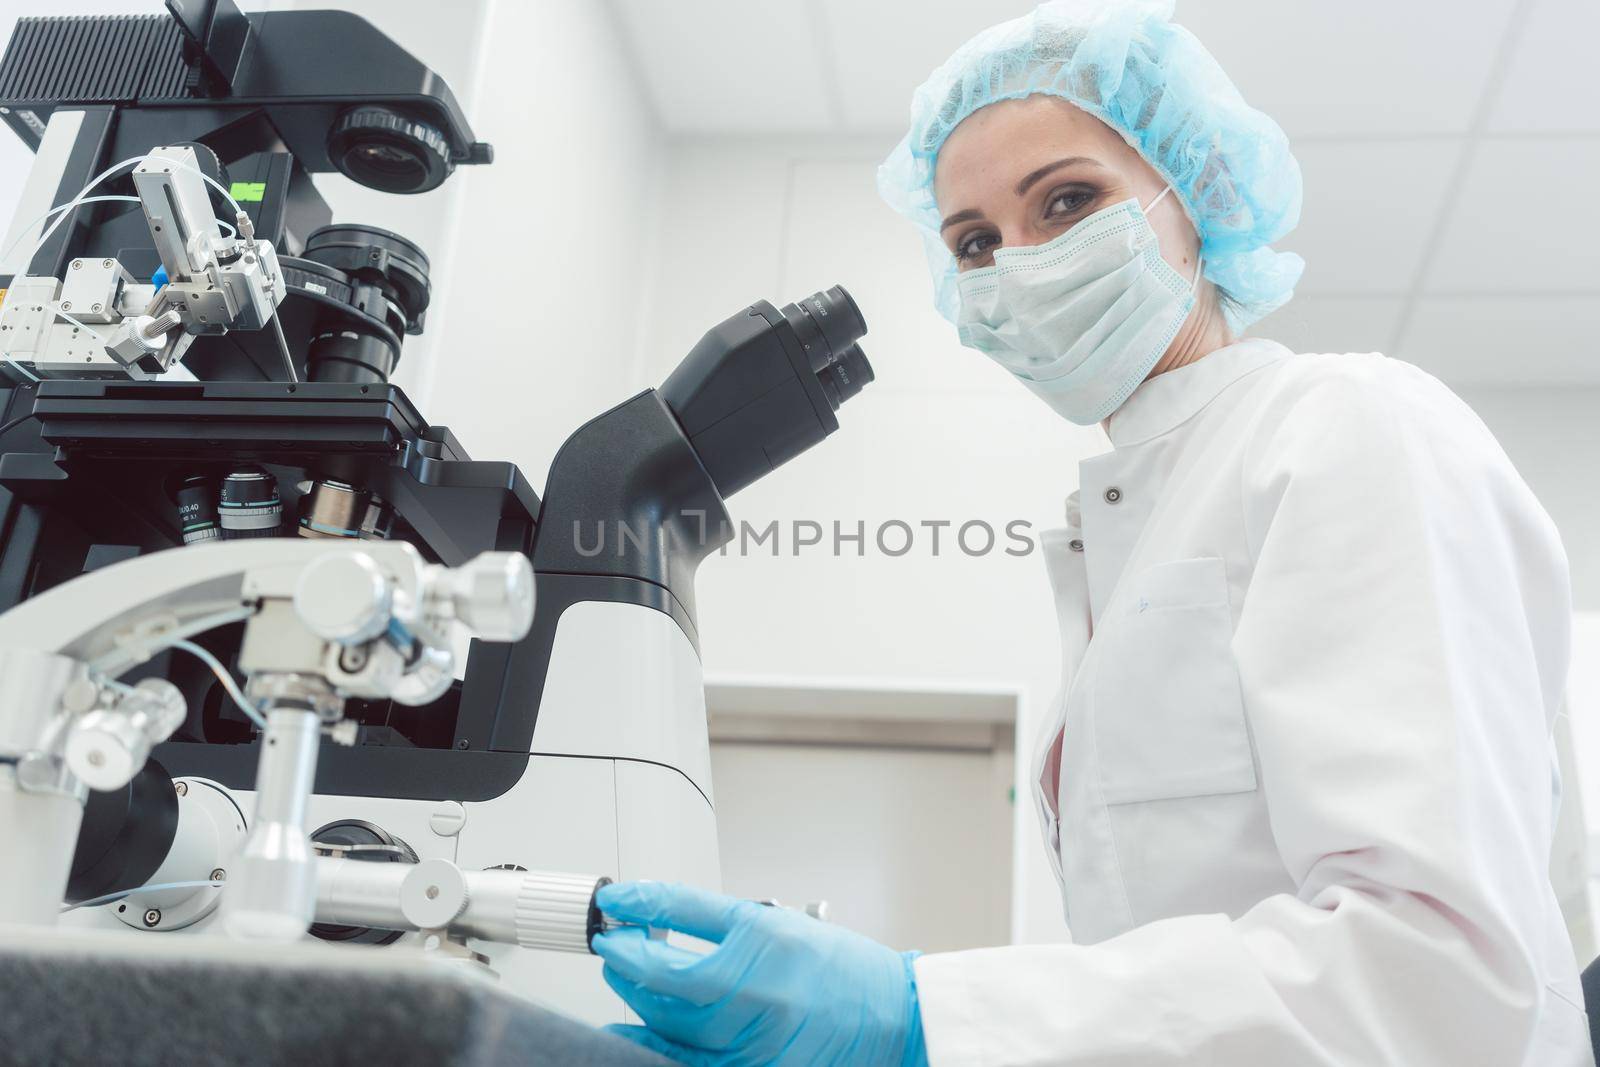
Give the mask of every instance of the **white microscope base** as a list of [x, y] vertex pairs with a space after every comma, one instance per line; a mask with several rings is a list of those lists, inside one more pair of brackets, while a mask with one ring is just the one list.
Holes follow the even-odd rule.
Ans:
[[[682, 881], [714, 889], [721, 888], [715, 817], [710, 802], [710, 763], [700, 662], [694, 648], [670, 615], [628, 604], [585, 602], [566, 610], [559, 622], [531, 757], [522, 779], [503, 795], [484, 802], [419, 801], [377, 797], [313, 795], [309, 803], [307, 828], [350, 819], [368, 821], [409, 844], [421, 859], [445, 858], [468, 870], [505, 865], [634, 879]], [[589, 1023], [625, 1021], [623, 1004], [602, 981], [598, 958], [473, 941], [472, 948], [489, 956], [505, 990]], [[131, 929], [107, 906], [67, 913], [61, 925], [125, 934], [147, 944], [220, 931], [216, 912], [176, 934]], [[247, 816], [254, 808], [252, 792], [230, 791]]]

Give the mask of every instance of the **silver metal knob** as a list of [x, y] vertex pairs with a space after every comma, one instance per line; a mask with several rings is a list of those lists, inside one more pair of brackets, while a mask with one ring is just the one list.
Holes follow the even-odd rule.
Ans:
[[339, 551], [327, 554], [308, 565], [298, 579], [294, 594], [294, 608], [308, 629], [325, 640], [348, 645], [366, 642], [382, 634], [390, 622], [393, 604], [393, 585], [368, 553]]
[[430, 598], [444, 616], [459, 620], [480, 640], [503, 642], [521, 640], [531, 628], [535, 603], [533, 570], [527, 557], [517, 552], [485, 552], [457, 568], [433, 571]]
[[65, 757], [71, 772], [91, 788], [103, 791], [115, 790], [127, 784], [143, 767], [154, 745], [165, 740], [183, 723], [188, 708], [180, 690], [166, 679], [150, 678], [141, 680], [133, 690], [122, 695], [112, 707], [90, 711], [74, 724], [66, 742]]

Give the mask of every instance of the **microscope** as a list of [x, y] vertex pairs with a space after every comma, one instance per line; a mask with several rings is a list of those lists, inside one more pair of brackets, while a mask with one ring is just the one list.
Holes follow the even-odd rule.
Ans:
[[444, 81], [363, 19], [336, 11], [241, 12], [231, 0], [168, 0], [164, 15], [22, 18], [0, 64], [0, 118], [36, 153], [0, 265], [0, 893], [0, 922], [103, 938], [225, 937], [252, 944], [311, 940], [451, 958], [493, 971], [504, 988], [594, 1022], [622, 1018], [587, 944], [604, 922], [591, 897], [607, 879], [654, 878], [720, 884], [694, 585], [696, 566], [730, 538], [726, 498], [836, 431], [838, 408], [872, 380], [860, 310], [837, 286], [781, 308], [760, 300], [711, 329], [666, 380], [582, 424], [557, 452], [540, 495], [512, 463], [477, 459], [389, 382], [408, 337], [423, 332], [432, 286], [426, 252], [398, 233], [334, 220], [311, 175], [332, 171], [399, 196], [436, 188], [459, 167], [492, 163]]

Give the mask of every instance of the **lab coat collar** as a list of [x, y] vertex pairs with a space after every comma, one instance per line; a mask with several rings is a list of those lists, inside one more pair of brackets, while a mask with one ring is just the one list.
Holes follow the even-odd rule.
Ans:
[[1147, 379], [1111, 417], [1107, 428], [1111, 443], [1116, 448], [1139, 444], [1169, 432], [1193, 417], [1232, 384], [1246, 375], [1292, 353], [1284, 346], [1272, 340], [1252, 338], [1242, 340], [1212, 352], [1190, 364]]

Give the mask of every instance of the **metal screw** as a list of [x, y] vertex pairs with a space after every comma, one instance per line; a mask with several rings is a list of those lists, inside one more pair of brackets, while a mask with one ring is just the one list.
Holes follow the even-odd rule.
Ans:
[[457, 749], [462, 750], [468, 750], [470, 746], [468, 739], [459, 739], [456, 745]]
[[431, 884], [425, 891], [425, 896], [430, 900], [436, 899], [439, 895], [440, 891], [439, 887]]
[[187, 795], [188, 789], [188, 784], [182, 780], [174, 782], [174, 788], [176, 795], [181, 797]]
[[1118, 503], [1122, 497], [1122, 493], [1120, 489], [1114, 486], [1107, 488], [1104, 492], [1103, 497], [1107, 503], [1114, 504]]
[[368, 658], [365, 649], [358, 647], [349, 647], [342, 651], [340, 657], [340, 665], [342, 669], [351, 672], [359, 671], [365, 666]]
[[143, 922], [146, 927], [154, 927], [160, 923], [161, 919], [161, 912], [157, 909], [151, 908], [146, 911], [143, 916]]
[[1084, 542], [1080, 539], [1073, 539], [1069, 541], [1069, 550], [1076, 552], [1082, 552], [1084, 548]]
[[113, 261], [110, 259], [103, 259], [102, 262], [102, 267], [109, 268], [113, 265]]
[[72, 305], [71, 301], [63, 301], [60, 305], [61, 310], [66, 311], [71, 309]]
[[71, 269], [76, 270], [82, 268], [82, 260], [75, 259], [71, 265]]
[[215, 882], [225, 881], [226, 873], [225, 869], [219, 867], [210, 872], [209, 880]]
[[101, 311], [103, 306], [101, 303], [95, 303], [91, 305], [91, 311], [97, 313]]
[[103, 752], [99, 750], [91, 750], [86, 757], [88, 763], [92, 766], [97, 767], [103, 766], [105, 762], [105, 757]]

